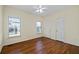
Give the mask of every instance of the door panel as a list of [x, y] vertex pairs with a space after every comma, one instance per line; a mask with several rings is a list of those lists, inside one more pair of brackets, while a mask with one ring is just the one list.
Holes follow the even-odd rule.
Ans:
[[56, 23], [56, 39], [62, 41], [64, 41], [64, 18], [59, 18]]

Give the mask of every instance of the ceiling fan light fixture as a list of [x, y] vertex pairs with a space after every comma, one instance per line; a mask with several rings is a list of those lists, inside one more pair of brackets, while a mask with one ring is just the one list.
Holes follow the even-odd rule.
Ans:
[[43, 5], [39, 5], [39, 6], [36, 10], [37, 14], [38, 12], [39, 14], [44, 12], [44, 9], [47, 9], [41, 6]]
[[35, 11], [38, 13], [42, 13], [45, 12], [41, 9]]
[[43, 13], [44, 12], [41, 8], [40, 11], [40, 13]]

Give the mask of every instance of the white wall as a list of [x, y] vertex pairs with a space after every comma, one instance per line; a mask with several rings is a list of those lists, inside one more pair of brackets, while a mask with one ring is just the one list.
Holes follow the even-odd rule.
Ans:
[[0, 6], [0, 51], [1, 53], [2, 46], [2, 42], [3, 36], [2, 38], [3, 33], [2, 31], [3, 29], [2, 28], [2, 24], [3, 20], [2, 22], [3, 18], [3, 14], [2, 16], [3, 10], [3, 6]]
[[[55, 39], [56, 35], [55, 37], [56, 33], [55, 34], [56, 30], [56, 20], [61, 17], [64, 17], [65, 21], [65, 33], [64, 42], [70, 43], [76, 45], [78, 45], [79, 47], [79, 35], [78, 37], [79, 33], [79, 8], [77, 5], [75, 8], [75, 6], [71, 8], [60, 11], [52, 15], [47, 16], [45, 17], [41, 17], [41, 21], [43, 24], [42, 28], [43, 32], [42, 34], [36, 34], [35, 23], [36, 22], [38, 17], [31, 14], [25, 12], [21, 10], [17, 9], [7, 6], [5, 6], [4, 9], [4, 18], [3, 16], [4, 20], [4, 24], [3, 22], [4, 26], [2, 27], [4, 27], [3, 38], [4, 38], [3, 43], [3, 45], [7, 45], [23, 41], [35, 38], [42, 36], [48, 37], [54, 39]], [[8, 16], [19, 16], [21, 19], [21, 37], [11, 37], [13, 38], [8, 37]]]
[[[43, 34], [36, 34], [36, 29], [35, 22], [37, 21], [37, 17], [31, 14], [25, 12], [21, 10], [7, 6], [5, 6], [4, 13], [4, 36], [3, 45], [7, 45], [19, 42], [31, 39], [36, 38], [41, 36]], [[19, 16], [21, 19], [21, 36], [19, 37], [20, 36], [16, 37], [11, 37], [13, 38], [8, 37], [8, 16]]]
[[55, 39], [55, 21], [52, 17], [52, 19], [49, 17], [45, 17], [43, 22], [43, 26], [44, 32], [43, 30], [44, 33], [42, 34], [46, 37], [50, 37], [49, 38]]
[[63, 10], [52, 15], [46, 16], [44, 22], [44, 36], [51, 37], [49, 38], [55, 39], [56, 35], [55, 37], [56, 33], [56, 20], [59, 18], [63, 17], [65, 22], [65, 26], [64, 26], [65, 28], [64, 32], [65, 30], [64, 36], [65, 36], [64, 38], [64, 42], [69, 43], [74, 45], [78, 45], [79, 47], [79, 6], [74, 6], [68, 9]]

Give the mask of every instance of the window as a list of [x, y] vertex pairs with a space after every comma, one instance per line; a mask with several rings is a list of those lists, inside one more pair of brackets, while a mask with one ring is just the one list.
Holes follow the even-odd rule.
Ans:
[[42, 28], [41, 24], [42, 23], [38, 21], [37, 23], [36, 21], [36, 29], [37, 33], [41, 33], [42, 31], [41, 26]]
[[18, 36], [20, 36], [20, 18], [18, 17], [9, 17], [9, 31], [8, 29], [9, 33], [9, 37]]

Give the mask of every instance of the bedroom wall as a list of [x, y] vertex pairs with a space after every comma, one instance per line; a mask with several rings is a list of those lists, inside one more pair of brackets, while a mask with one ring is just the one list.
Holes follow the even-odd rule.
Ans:
[[0, 6], [0, 51], [1, 53], [2, 46], [2, 42], [3, 36], [2, 37], [3, 34], [3, 30], [2, 32], [3, 28], [2, 29], [3, 24], [2, 26], [3, 20], [3, 6]]
[[[29, 13], [23, 11], [9, 6], [5, 6], [4, 11], [4, 36], [3, 45], [7, 45], [19, 42], [31, 39], [36, 38], [42, 36], [42, 34], [37, 34], [36, 31], [36, 27], [35, 23], [37, 20], [37, 16], [35, 16]], [[8, 16], [17, 16], [18, 18], [18, 15], [21, 19], [21, 36], [13, 37], [8, 37]], [[40, 19], [40, 21], [41, 21], [41, 20]]]
[[74, 45], [78, 45], [79, 47], [79, 6], [73, 6], [73, 7], [66, 9], [63, 10], [59, 12], [57, 12], [54, 14], [50, 15], [46, 17], [45, 16], [44, 25], [44, 36], [54, 39], [55, 39], [56, 35], [56, 20], [59, 18], [63, 17], [65, 22], [65, 26], [63, 27], [65, 27], [64, 32], [65, 30], [64, 37], [64, 42], [69, 43]]
[[[63, 17], [65, 21], [65, 31], [64, 29], [65, 33], [64, 38], [64, 42], [69, 43], [74, 45], [78, 45], [79, 47], [79, 35], [78, 37], [79, 33], [79, 6], [73, 6], [72, 8], [61, 10], [63, 11], [55, 12], [57, 13], [44, 17], [39, 18], [42, 19], [39, 21], [41, 21], [43, 25], [42, 28], [42, 34], [38, 34], [36, 33], [35, 22], [37, 21], [38, 17], [33, 15], [34, 14], [30, 14], [21, 10], [7, 6], [5, 6], [4, 11], [4, 18], [3, 16], [4, 20], [4, 24], [3, 22], [4, 26], [2, 27], [4, 27], [3, 38], [4, 39], [2, 44], [5, 45], [7, 45], [23, 41], [35, 38], [42, 36], [48, 37], [54, 39], [55, 39], [56, 35], [56, 20], [59, 18]], [[21, 19], [21, 36], [15, 37], [10, 37], [12, 38], [8, 37], [8, 16], [19, 16]]]

